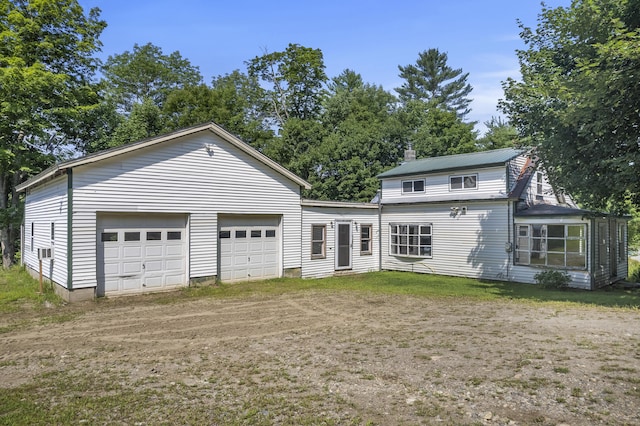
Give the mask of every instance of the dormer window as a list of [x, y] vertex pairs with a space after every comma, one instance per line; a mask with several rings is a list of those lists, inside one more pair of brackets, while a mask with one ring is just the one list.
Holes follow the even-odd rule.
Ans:
[[402, 191], [404, 194], [411, 193], [425, 193], [425, 179], [417, 179], [415, 180], [408, 180], [402, 181]]
[[450, 176], [450, 190], [476, 189], [477, 189], [477, 174], [469, 175]]

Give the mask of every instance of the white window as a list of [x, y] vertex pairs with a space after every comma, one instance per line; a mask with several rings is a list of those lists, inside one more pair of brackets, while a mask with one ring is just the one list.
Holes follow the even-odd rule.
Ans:
[[537, 172], [536, 175], [536, 194], [539, 196], [543, 196], [543, 176], [541, 172]]
[[311, 259], [322, 259], [326, 257], [326, 225], [311, 225]]
[[368, 224], [369, 225], [360, 225], [360, 237], [361, 255], [372, 255], [372, 225]]
[[402, 181], [402, 193], [425, 193], [425, 179], [417, 179], [415, 180], [408, 180]]
[[556, 225], [544, 224], [527, 224], [525, 225], [517, 225], [516, 234], [516, 245], [515, 260], [516, 264], [540, 266], [555, 268], [586, 269], [586, 226], [582, 224], [568, 225], [560, 224]]
[[617, 230], [618, 234], [617, 236], [618, 248], [618, 262], [620, 263], [625, 262], [627, 258], [625, 238], [625, 224], [620, 223], [622, 224], [618, 224]]
[[432, 224], [390, 224], [390, 251], [391, 255], [399, 256], [432, 258]]
[[34, 222], [31, 222], [30, 237], [30, 250], [33, 251], [34, 251]]
[[477, 189], [477, 176], [475, 173], [474, 175], [470, 175], [450, 176], [450, 190], [476, 189]]

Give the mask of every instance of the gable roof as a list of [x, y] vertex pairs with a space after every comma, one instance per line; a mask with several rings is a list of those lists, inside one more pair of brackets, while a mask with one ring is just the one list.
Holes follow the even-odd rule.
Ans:
[[486, 167], [502, 165], [512, 159], [527, 152], [527, 149], [507, 148], [494, 150], [429, 158], [420, 159], [408, 162], [378, 175], [377, 177], [381, 179], [387, 178], [420, 174], [449, 171], [477, 167]]
[[72, 168], [101, 161], [110, 158], [190, 135], [205, 131], [210, 131], [232, 145], [246, 153], [282, 175], [306, 189], [310, 189], [311, 185], [306, 181], [269, 158], [221, 127], [213, 123], [206, 123], [155, 137], [146, 139], [122, 146], [94, 153], [75, 159], [55, 164], [39, 174], [16, 186], [16, 191], [21, 192], [49, 179], [59, 175]]

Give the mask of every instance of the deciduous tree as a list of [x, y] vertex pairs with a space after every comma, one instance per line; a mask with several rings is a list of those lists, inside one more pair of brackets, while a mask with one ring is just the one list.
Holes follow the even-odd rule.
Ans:
[[7, 267], [14, 261], [15, 243], [18, 239], [20, 202], [14, 188], [31, 173], [35, 173], [54, 160], [54, 155], [60, 146], [70, 142], [78, 134], [77, 123], [81, 114], [97, 106], [98, 99], [91, 79], [98, 65], [94, 55], [100, 47], [99, 37], [106, 24], [99, 19], [99, 9], [91, 9], [87, 15], [76, 0], [0, 0], [0, 208], [2, 212], [0, 219], [0, 242], [2, 246], [3, 266]]
[[637, 208], [640, 204], [640, 93], [640, 0], [574, 0], [569, 7], [543, 8], [535, 30], [521, 25], [521, 36], [527, 47], [518, 53], [522, 77], [521, 81], [510, 79], [504, 83], [505, 97], [501, 104], [502, 109], [523, 135], [530, 136], [537, 147], [552, 182], [576, 196], [586, 206], [597, 209], [611, 208], [623, 211], [630, 199]]

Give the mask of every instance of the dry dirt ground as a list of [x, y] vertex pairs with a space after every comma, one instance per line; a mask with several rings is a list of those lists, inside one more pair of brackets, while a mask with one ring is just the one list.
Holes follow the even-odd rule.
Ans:
[[[21, 395], [22, 404], [32, 404], [56, 422], [95, 424], [440, 424], [543, 425], [640, 424], [640, 311], [521, 303], [513, 301], [489, 302], [314, 291], [272, 296], [187, 300], [165, 303], [142, 297], [111, 300], [57, 308], [58, 319], [43, 322], [26, 314], [2, 314], [0, 320], [0, 388]], [[57, 410], [66, 411], [65, 417], [55, 417]]]

